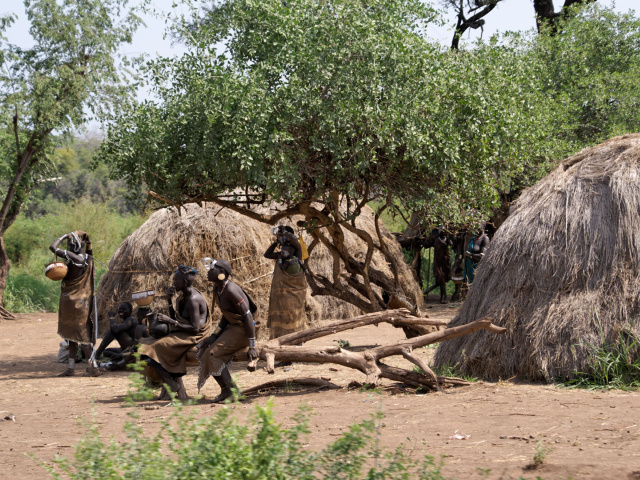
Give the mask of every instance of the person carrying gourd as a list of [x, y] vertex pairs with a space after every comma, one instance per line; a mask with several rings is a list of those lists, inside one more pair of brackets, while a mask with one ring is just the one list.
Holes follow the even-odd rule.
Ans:
[[[93, 323], [94, 267], [91, 242], [87, 233], [83, 231], [77, 230], [70, 233], [63, 235], [52, 243], [49, 248], [57, 256], [66, 259], [67, 271], [66, 276], [62, 279], [58, 318], [58, 333], [61, 337], [69, 342], [69, 357], [67, 369], [58, 376], [74, 376], [77, 351], [79, 345], [90, 364], [86, 372], [91, 376], [99, 376], [101, 373], [92, 359], [92, 348], [94, 327]], [[67, 250], [59, 249], [60, 244], [67, 239]]]

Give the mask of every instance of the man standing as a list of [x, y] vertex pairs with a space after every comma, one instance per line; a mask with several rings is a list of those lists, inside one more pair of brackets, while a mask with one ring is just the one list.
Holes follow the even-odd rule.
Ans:
[[485, 227], [483, 222], [479, 231], [470, 241], [465, 252], [464, 280], [469, 284], [473, 283], [475, 276], [475, 272], [486, 251], [490, 244], [490, 240], [484, 231]]
[[230, 263], [226, 260], [213, 260], [208, 265], [208, 280], [215, 284], [214, 301], [221, 310], [222, 318], [211, 336], [202, 341], [198, 346], [198, 352], [197, 357], [200, 363], [200, 372], [198, 382], [198, 390], [202, 388], [209, 376], [213, 376], [221, 389], [220, 394], [212, 400], [212, 403], [221, 403], [232, 395], [232, 390], [234, 386], [228, 367], [232, 360], [234, 353], [249, 346], [247, 355], [248, 361], [257, 359], [255, 323], [252, 315], [257, 309], [242, 288], [228, 279], [232, 271]]
[[[69, 354], [68, 367], [60, 376], [75, 376], [75, 366], [77, 351], [79, 345], [90, 364], [87, 371], [90, 376], [97, 376], [101, 374], [95, 362], [91, 363], [92, 350], [91, 345], [95, 340], [93, 334], [95, 326], [93, 320], [93, 309], [94, 281], [95, 275], [91, 244], [88, 233], [78, 230], [61, 236], [50, 245], [50, 249], [54, 254], [67, 260], [68, 271], [61, 284], [61, 292], [58, 319], [58, 333], [61, 337], [69, 342]], [[66, 250], [60, 249], [59, 246], [66, 238], [68, 245]]]
[[[167, 291], [170, 303], [169, 310], [170, 316], [162, 314], [155, 314], [159, 323], [166, 324], [166, 335], [159, 338], [148, 337], [141, 339], [138, 351], [147, 362], [156, 372], [163, 382], [163, 390], [157, 399], [164, 399], [168, 397], [164, 385], [168, 385], [182, 402], [188, 398], [182, 378], [186, 373], [186, 354], [191, 348], [210, 335], [212, 326], [206, 301], [202, 294], [192, 286], [197, 270], [188, 266], [180, 265], [174, 274], [173, 285]], [[175, 306], [172, 300], [176, 292]]]
[[434, 273], [435, 284], [425, 292], [425, 301], [430, 292], [440, 286], [440, 304], [447, 304], [446, 285], [451, 278], [451, 262], [449, 249], [452, 244], [452, 240], [447, 235], [443, 228], [432, 229], [431, 235], [433, 239], [434, 246], [433, 275]]

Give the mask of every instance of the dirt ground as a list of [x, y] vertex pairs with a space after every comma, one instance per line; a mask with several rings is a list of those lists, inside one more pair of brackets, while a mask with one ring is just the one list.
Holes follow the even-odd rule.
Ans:
[[[261, 367], [256, 373], [246, 372], [244, 363], [235, 363], [232, 370], [242, 388], [275, 379], [308, 376], [327, 377], [344, 389], [327, 391], [308, 390], [275, 393], [275, 411], [278, 422], [285, 424], [301, 403], [310, 406], [315, 414], [311, 420], [310, 448], [318, 448], [333, 440], [350, 424], [366, 418], [380, 409], [385, 413], [382, 443], [391, 449], [403, 443], [414, 448], [414, 455], [430, 454], [444, 459], [443, 474], [456, 479], [485, 478], [479, 469], [490, 470], [487, 478], [602, 479], [640, 479], [640, 403], [636, 392], [597, 392], [568, 390], [556, 386], [521, 383], [514, 380], [495, 383], [485, 382], [449, 389], [444, 393], [414, 394], [372, 393], [346, 387], [352, 380], [363, 381], [365, 376], [356, 371], [333, 365], [295, 365], [277, 369], [276, 375], [267, 375]], [[123, 437], [121, 428], [126, 416], [123, 399], [128, 387], [128, 372], [114, 372], [95, 379], [84, 375], [71, 378], [55, 378], [66, 367], [55, 360], [59, 342], [56, 314], [26, 314], [0, 324], [0, 413], [0, 479], [46, 479], [48, 474], [27, 453], [46, 461], [58, 454], [71, 457], [75, 443], [85, 430], [79, 419], [89, 418], [92, 408], [105, 434]], [[386, 325], [364, 328], [313, 341], [319, 344], [331, 344], [336, 340], [345, 340], [355, 347], [388, 343], [403, 338], [402, 331]], [[538, 470], [527, 470], [539, 441], [552, 448]], [[257, 405], [264, 405], [270, 394], [249, 397], [235, 412], [244, 417]], [[456, 305], [438, 306], [426, 309], [431, 318], [450, 319], [456, 313]], [[140, 413], [144, 423], [151, 427], [167, 410], [145, 410], [140, 405]], [[189, 392], [195, 395], [197, 371], [193, 368], [184, 380]], [[205, 417], [223, 406], [200, 405], [191, 407]], [[215, 382], [209, 381], [202, 392], [211, 398], [217, 394]], [[423, 348], [419, 354], [427, 358], [433, 354], [433, 349]], [[388, 363], [407, 365], [399, 357]], [[452, 438], [457, 434], [470, 437], [464, 440]], [[79, 372], [84, 372], [85, 363], [78, 365]], [[168, 402], [156, 402], [161, 408]]]

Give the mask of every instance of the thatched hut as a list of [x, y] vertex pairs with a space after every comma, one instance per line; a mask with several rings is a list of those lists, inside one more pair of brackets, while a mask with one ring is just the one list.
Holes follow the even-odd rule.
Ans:
[[614, 138], [598, 146], [584, 150], [560, 163], [550, 174], [522, 194], [509, 217], [496, 233], [489, 251], [480, 266], [465, 303], [449, 326], [462, 325], [483, 317], [492, 317], [495, 324], [507, 328], [507, 334], [499, 336], [482, 332], [444, 342], [436, 352], [436, 365], [458, 364], [465, 373], [488, 379], [517, 377], [530, 380], [569, 378], [577, 371], [588, 371], [588, 360], [593, 348], [607, 342], [617, 342], [622, 332], [634, 336], [639, 332], [636, 318], [640, 310], [640, 133]]
[[[207, 282], [201, 259], [205, 257], [225, 258], [231, 261], [234, 271], [234, 280], [248, 292], [259, 307], [257, 318], [265, 326], [274, 261], [263, 258], [263, 254], [273, 240], [269, 226], [230, 210], [211, 204], [189, 204], [179, 209], [165, 208], [156, 212], [137, 230], [124, 240], [109, 263], [109, 271], [101, 278], [98, 288], [98, 312], [103, 324], [106, 318], [106, 312], [122, 301], [130, 301], [132, 292], [140, 290], [154, 290], [160, 294], [171, 284], [173, 274], [178, 263], [195, 266], [199, 271], [194, 284], [205, 296], [211, 305], [213, 286]], [[305, 308], [310, 323], [329, 318], [347, 318], [361, 313], [356, 307], [329, 296], [311, 296], [309, 291]], [[399, 261], [402, 290], [409, 293], [412, 303], [422, 305], [421, 292], [404, 260], [401, 248], [384, 226], [383, 231], [390, 249]], [[329, 276], [332, 263], [331, 256], [324, 246], [318, 245], [309, 260], [312, 270]], [[366, 208], [357, 221], [357, 226], [376, 236], [372, 210]], [[354, 235], [345, 230], [345, 243], [351, 252], [364, 252], [367, 246]], [[372, 260], [373, 266], [391, 276], [390, 270], [383, 256], [377, 251]], [[166, 308], [166, 298], [155, 298], [154, 309]], [[293, 226], [301, 218], [293, 217], [290, 222]], [[304, 232], [305, 241], [309, 244], [311, 240]], [[265, 327], [261, 332], [261, 337], [267, 334]]]

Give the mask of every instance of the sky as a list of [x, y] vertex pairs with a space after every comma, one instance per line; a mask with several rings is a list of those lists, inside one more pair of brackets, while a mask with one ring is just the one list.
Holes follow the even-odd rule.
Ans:
[[[490, 13], [485, 18], [486, 22], [483, 33], [478, 30], [469, 31], [463, 35], [463, 41], [472, 41], [482, 33], [483, 38], [487, 39], [493, 34], [497, 32], [526, 30], [535, 28], [535, 20], [533, 6], [533, 0], [504, 0]], [[146, 26], [142, 27], [136, 32], [132, 44], [124, 46], [120, 52], [125, 55], [135, 55], [146, 54], [151, 57], [158, 55], [165, 56], [178, 55], [184, 51], [180, 44], [176, 44], [164, 38], [165, 27], [164, 20], [148, 15], [143, 17]], [[0, 0], [0, 15], [14, 13], [19, 17], [16, 23], [5, 33], [9, 42], [25, 47], [31, 44], [26, 17], [23, 4], [20, 0]], [[455, 23], [455, 16], [450, 11], [446, 26], [428, 28], [427, 34], [444, 45], [450, 45]], [[640, 0], [598, 0], [599, 4], [607, 6], [613, 5], [617, 11], [626, 12], [633, 9], [640, 13]], [[159, 14], [180, 13], [172, 7], [176, 0], [150, 0], [152, 6]], [[140, 99], [144, 99], [149, 93], [142, 89], [139, 94]], [[556, 11], [564, 0], [555, 0]], [[432, 4], [441, 5], [441, 0], [433, 0]]]
[[[535, 27], [533, 0], [504, 0], [489, 14], [485, 17], [486, 25], [482, 34], [484, 38], [488, 38], [494, 33], [510, 30], [514, 31], [531, 29]], [[144, 20], [147, 26], [139, 29], [135, 36], [132, 44], [124, 47], [122, 53], [129, 55], [137, 55], [143, 52], [153, 57], [157, 54], [168, 56], [179, 54], [182, 50], [180, 45], [172, 45], [171, 40], [162, 38], [165, 26], [162, 20], [145, 15]], [[18, 14], [18, 20], [7, 33], [9, 42], [27, 46], [30, 42], [28, 31], [28, 24], [22, 3], [18, 0], [0, 0], [0, 14], [13, 13]], [[433, 27], [428, 30], [428, 34], [445, 45], [451, 44], [452, 32], [455, 19], [451, 12], [447, 26], [439, 28]], [[636, 0], [597, 0], [600, 4], [609, 6], [614, 4], [617, 11], [623, 12], [640, 7], [640, 2]], [[168, 13], [173, 11], [172, 6], [175, 0], [151, 0], [152, 6], [160, 12]], [[478, 29], [464, 34], [464, 40], [472, 40], [481, 33]], [[555, 0], [556, 8], [564, 2], [560, 0]], [[441, 4], [440, 0], [435, 0], [434, 3]]]

